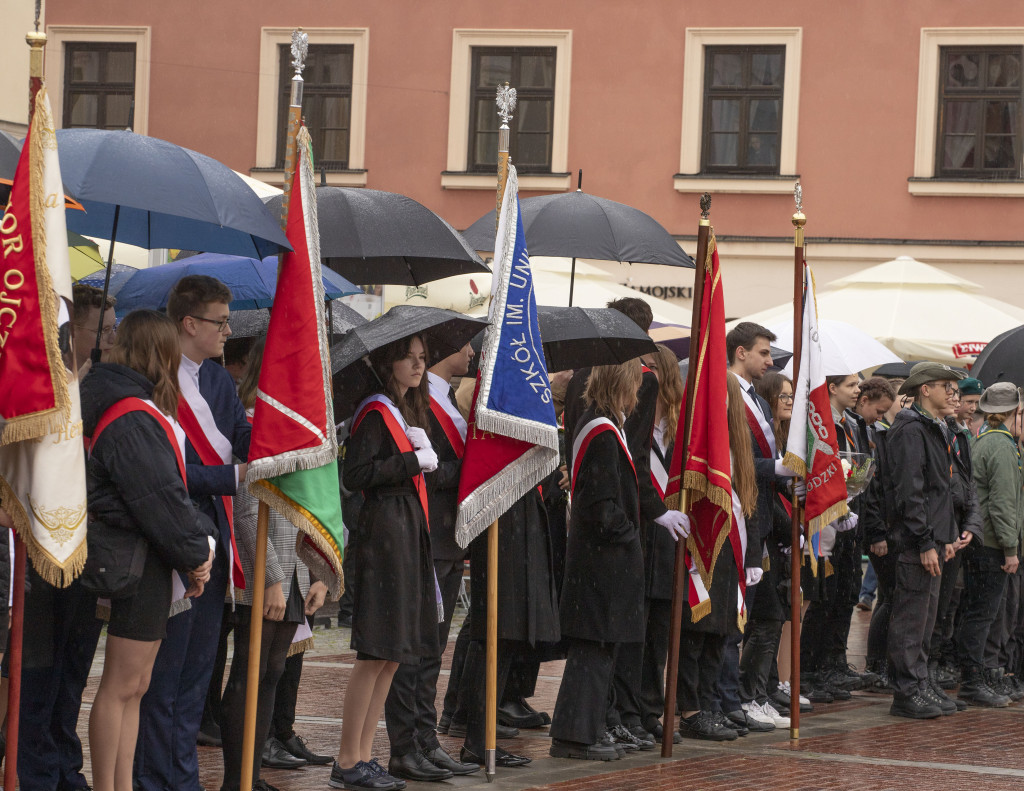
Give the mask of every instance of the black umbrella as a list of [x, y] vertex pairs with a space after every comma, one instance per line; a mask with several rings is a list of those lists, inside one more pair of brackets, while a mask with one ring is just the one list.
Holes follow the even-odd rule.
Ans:
[[0, 130], [0, 178], [13, 179], [20, 156], [22, 145], [20, 141], [12, 135], [4, 131]]
[[[268, 332], [270, 313], [270, 308], [259, 308], [257, 309], [235, 310], [231, 312], [230, 323], [233, 338], [257, 337]], [[367, 319], [349, 306], [339, 301], [331, 301], [328, 307], [329, 312], [328, 319], [333, 340], [340, 340], [340, 336], [354, 327], [367, 323]]]
[[978, 379], [987, 387], [997, 382], [1007, 381], [1019, 386], [1024, 385], [1024, 325], [1000, 334], [990, 341], [979, 355], [969, 375]]
[[619, 311], [606, 308], [592, 308], [543, 306], [538, 308], [539, 327], [548, 371], [554, 372], [590, 366], [620, 363], [657, 350], [653, 341], [630, 319]]
[[[391, 284], [419, 286], [423, 283], [455, 275], [489, 272], [489, 268], [456, 230], [439, 216], [411, 198], [394, 193], [359, 188], [319, 187], [317, 193], [321, 262], [357, 284]], [[283, 195], [267, 199], [267, 206], [275, 214], [279, 214]]]
[[[611, 260], [626, 263], [646, 263], [695, 268], [692, 260], [661, 225], [647, 214], [630, 206], [587, 194], [578, 189], [574, 192], [528, 198], [520, 201], [521, 219], [529, 252], [533, 255], [573, 258], [572, 280], [574, 276], [576, 258]], [[491, 211], [476, 221], [463, 235], [476, 250], [493, 251], [495, 236], [495, 211]], [[570, 306], [572, 301], [572, 285], [570, 285]]]
[[336, 420], [346, 418], [352, 414], [359, 403], [379, 385], [375, 375], [363, 361], [364, 357], [374, 350], [411, 335], [423, 335], [429, 351], [428, 367], [458, 351], [488, 324], [487, 319], [470, 317], [453, 311], [425, 306], [400, 305], [392, 308], [383, 316], [349, 330], [340, 341], [331, 348], [331, 358], [334, 387], [334, 403]]

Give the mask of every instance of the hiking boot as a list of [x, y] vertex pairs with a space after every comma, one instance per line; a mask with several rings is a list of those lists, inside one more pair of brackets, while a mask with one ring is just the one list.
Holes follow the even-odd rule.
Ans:
[[924, 699], [938, 706], [944, 716], [953, 714], [958, 711], [958, 707], [956, 703], [942, 692], [940, 688], [930, 682], [923, 687], [920, 693]]
[[621, 724], [613, 727], [609, 732], [617, 743], [629, 750], [632, 745], [632, 749], [638, 751], [648, 751], [654, 749], [655, 745], [654, 740], [643, 739], [639, 738]]
[[[834, 701], [849, 701], [852, 697], [851, 692], [844, 688], [834, 685], [827, 677], [819, 682], [823, 690], [832, 697]], [[809, 696], [813, 702], [814, 698]]]
[[805, 695], [811, 703], [830, 703], [834, 702], [835, 698], [822, 684], [819, 675], [815, 673], [808, 673], [801, 676], [800, 690], [802, 695]]
[[943, 690], [952, 690], [956, 688], [960, 681], [960, 675], [957, 669], [947, 664], [941, 664], [937, 667], [936, 674], [936, 679]]
[[970, 705], [989, 708], [1000, 708], [1008, 706], [1010, 702], [1009, 697], [998, 694], [985, 682], [985, 676], [979, 667], [966, 669], [963, 674], [964, 679], [958, 693], [958, 698]]
[[[864, 687], [865, 683], [860, 674], [850, 666], [845, 664], [840, 665], [838, 663], [825, 673], [824, 678], [824, 682], [831, 685], [839, 690], [843, 690], [848, 692], [858, 690]], [[838, 697], [837, 700], [843, 699]]]
[[710, 712], [701, 711], [687, 718], [680, 718], [680, 733], [685, 738], [714, 741], [731, 741], [738, 738], [737, 732], [717, 722]]
[[920, 693], [916, 693], [911, 696], [895, 695], [889, 713], [893, 716], [897, 716], [914, 719], [932, 719], [941, 717], [943, 713], [939, 705], [925, 698]]

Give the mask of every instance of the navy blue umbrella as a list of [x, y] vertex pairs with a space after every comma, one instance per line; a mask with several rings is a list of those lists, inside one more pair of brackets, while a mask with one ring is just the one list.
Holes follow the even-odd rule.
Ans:
[[[155, 267], [133, 270], [118, 283], [111, 281], [109, 292], [117, 297], [116, 312], [120, 317], [135, 309], [145, 308], [159, 310], [166, 307], [169, 294], [178, 280], [187, 275], [205, 275], [216, 277], [230, 288], [233, 298], [229, 308], [233, 310], [245, 310], [271, 307], [277, 280], [277, 257], [269, 257], [261, 261], [244, 257], [204, 253]], [[323, 269], [325, 297], [329, 300], [353, 294], [361, 293], [361, 289], [333, 271]], [[91, 278], [99, 279], [103, 274], [97, 273], [81, 281], [89, 284]]]

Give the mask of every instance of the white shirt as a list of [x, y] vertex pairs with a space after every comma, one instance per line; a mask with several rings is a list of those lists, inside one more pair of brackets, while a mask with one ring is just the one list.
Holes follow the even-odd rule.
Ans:
[[461, 437], [465, 441], [468, 429], [468, 424], [459, 411], [452, 403], [449, 397], [450, 383], [434, 373], [427, 371], [429, 391], [431, 396], [452, 420]]
[[[198, 391], [199, 388], [199, 372], [202, 362], [198, 363], [183, 354], [181, 358], [179, 369], [190, 377]], [[179, 378], [180, 381], [180, 373]]]

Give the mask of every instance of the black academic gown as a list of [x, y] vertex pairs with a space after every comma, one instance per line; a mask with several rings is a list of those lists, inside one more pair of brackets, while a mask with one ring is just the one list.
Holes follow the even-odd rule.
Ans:
[[[605, 643], [643, 642], [644, 636], [644, 563], [640, 538], [640, 510], [636, 475], [614, 432], [604, 431], [594, 437], [585, 451], [574, 482], [567, 548], [566, 569], [560, 604], [562, 634], [567, 637]], [[579, 418], [577, 430], [581, 430], [596, 414], [588, 409]]]
[[348, 442], [343, 475], [345, 487], [352, 491], [361, 490], [366, 498], [358, 519], [359, 541], [356, 546], [352, 636], [351, 647], [364, 654], [401, 663], [416, 664], [422, 658], [438, 654], [437, 613], [433, 568], [427, 522], [413, 482], [420, 469], [414, 452], [401, 453], [379, 413], [370, 412], [362, 420]]
[[[646, 597], [650, 599], [668, 601], [672, 598], [674, 578], [676, 544], [668, 530], [652, 520], [646, 520], [645, 524], [647, 533], [647, 552], [645, 558]], [[666, 470], [670, 467], [674, 443], [670, 443], [665, 453], [654, 442], [652, 451], [659, 455]]]

